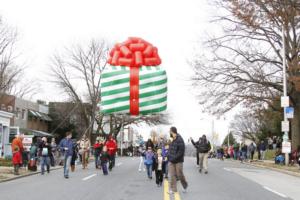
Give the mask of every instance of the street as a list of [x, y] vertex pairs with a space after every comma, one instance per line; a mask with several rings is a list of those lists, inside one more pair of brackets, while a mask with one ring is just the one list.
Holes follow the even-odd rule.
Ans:
[[167, 193], [167, 188], [168, 182], [165, 182], [163, 187], [157, 187], [154, 179], [150, 181], [146, 177], [146, 172], [137, 172], [139, 158], [117, 158], [116, 166], [112, 172], [107, 176], [103, 176], [101, 171], [94, 169], [93, 163], [91, 163], [88, 170], [83, 170], [78, 165], [75, 173], [71, 173], [70, 179], [64, 179], [62, 169], [53, 171], [49, 174], [43, 176], [39, 175], [35, 175], [0, 184], [0, 199], [11, 200], [48, 200], [49, 199], [62, 200], [70, 199], [75, 200], [92, 200], [96, 199], [109, 200], [149, 200], [162, 199], [167, 200], [171, 199], [194, 200], [204, 199], [213, 200], [249, 200], [258, 199], [270, 200], [293, 199], [295, 200], [300, 199], [300, 193], [299, 188], [300, 182], [300, 178], [294, 177], [270, 170], [257, 168], [236, 162], [213, 160], [209, 160], [209, 171], [208, 175], [200, 174], [196, 168], [194, 158], [185, 158], [184, 170], [189, 186], [187, 193], [182, 193], [182, 187], [178, 185], [179, 194], [170, 197]]

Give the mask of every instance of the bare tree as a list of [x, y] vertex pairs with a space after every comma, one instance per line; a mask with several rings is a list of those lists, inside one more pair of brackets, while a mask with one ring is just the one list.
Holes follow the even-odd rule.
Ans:
[[282, 94], [282, 57], [281, 50], [283, 46], [281, 33], [283, 25], [285, 28], [285, 36], [287, 45], [286, 54], [286, 58], [288, 62], [288, 92], [293, 105], [296, 109], [295, 118], [292, 123], [293, 146], [300, 143], [299, 125], [300, 119], [299, 65], [300, 35], [300, 19], [299, 15], [300, 11], [300, 5], [298, 0], [255, 0], [257, 1], [214, 0], [214, 5], [224, 11], [224, 15], [215, 18], [214, 23], [220, 23], [223, 27], [223, 36], [213, 36], [206, 42], [206, 46], [210, 51], [203, 55], [196, 57], [191, 63], [195, 70], [195, 77], [193, 78], [195, 85], [199, 85], [204, 86], [200, 96], [200, 102], [206, 105], [211, 113], [224, 113], [239, 105], [252, 109], [254, 108], [271, 107], [273, 100]]
[[[98, 113], [97, 109], [97, 105], [100, 100], [100, 87], [99, 89], [100, 81], [100, 75], [103, 69], [105, 68], [108, 49], [107, 43], [103, 40], [99, 41], [91, 40], [87, 46], [81, 45], [74, 46], [66, 49], [63, 55], [55, 54], [52, 60], [52, 74], [55, 78], [54, 82], [65, 92], [74, 103], [79, 103], [81, 111], [85, 121], [86, 126], [85, 129], [87, 134], [90, 135], [93, 129], [93, 125], [95, 121], [96, 116]], [[90, 107], [85, 105], [87, 101], [90, 105]]]
[[15, 44], [17, 39], [17, 33], [15, 29], [9, 26], [3, 22], [0, 17], [0, 99], [6, 94], [11, 92], [15, 87], [17, 83], [18, 79], [23, 72], [23, 68], [22, 68], [15, 63], [16, 56], [14, 52], [15, 48]]

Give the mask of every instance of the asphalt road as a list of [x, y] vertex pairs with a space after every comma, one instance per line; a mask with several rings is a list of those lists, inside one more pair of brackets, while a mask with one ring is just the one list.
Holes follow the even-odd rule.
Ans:
[[157, 187], [154, 180], [148, 180], [146, 176], [146, 172], [137, 172], [139, 158], [117, 158], [116, 166], [112, 172], [107, 176], [103, 176], [101, 171], [94, 169], [92, 163], [87, 170], [83, 170], [78, 166], [75, 172], [70, 174], [70, 179], [64, 179], [62, 170], [57, 170], [45, 175], [36, 175], [8, 182], [0, 183], [0, 199], [5, 200], [104, 200], [180, 200], [251, 200], [284, 200], [289, 199], [300, 200], [300, 178], [291, 176], [265, 169], [256, 168], [235, 162], [214, 160], [209, 160], [209, 172], [207, 175], [199, 173], [195, 163], [194, 158], [185, 158], [184, 170], [189, 186], [187, 193], [182, 193], [182, 189], [179, 185], [179, 192], [173, 196], [169, 196], [167, 193], [169, 183], [166, 180], [163, 187]]

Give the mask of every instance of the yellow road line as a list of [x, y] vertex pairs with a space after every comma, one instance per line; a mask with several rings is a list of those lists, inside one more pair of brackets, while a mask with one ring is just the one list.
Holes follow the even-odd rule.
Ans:
[[174, 195], [174, 199], [177, 200], [181, 200], [180, 196], [178, 192], [175, 192]]
[[164, 182], [164, 200], [170, 200], [170, 196], [168, 192], [169, 190], [169, 183], [167, 179], [165, 179]]

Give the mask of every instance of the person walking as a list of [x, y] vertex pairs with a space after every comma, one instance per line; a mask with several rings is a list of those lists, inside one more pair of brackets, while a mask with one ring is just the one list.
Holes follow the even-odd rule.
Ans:
[[265, 142], [262, 140], [259, 145], [259, 149], [261, 157], [261, 160], [265, 160], [265, 156], [266, 146]]
[[46, 165], [47, 173], [50, 173], [50, 155], [52, 154], [51, 149], [51, 145], [47, 142], [47, 138], [45, 137], [42, 138], [42, 143], [40, 143], [39, 150], [40, 148], [41, 156], [40, 154], [41, 162], [41, 175], [44, 175], [45, 171], [45, 167]]
[[141, 172], [143, 168], [143, 171], [145, 171], [145, 163], [144, 165], [145, 152], [146, 152], [143, 145], [141, 144], [139, 147], [138, 151], [140, 156], [140, 159], [138, 171]]
[[191, 137], [190, 139], [193, 145], [196, 149], [196, 157], [197, 161], [196, 162], [197, 166], [199, 166], [199, 152], [200, 154], [199, 150], [198, 146], [199, 147], [200, 140], [201, 142], [201, 137], [198, 138], [200, 139], [196, 142], [194, 142], [194, 141]]
[[158, 149], [156, 154], [155, 157], [155, 164], [154, 169], [155, 167], [155, 173], [156, 183], [158, 187], [161, 187], [162, 186], [163, 178], [163, 161], [162, 150], [160, 149]]
[[154, 161], [153, 163], [154, 159], [155, 161], [155, 156], [153, 151], [151, 147], [149, 146], [145, 154], [145, 160], [144, 162], [147, 170], [147, 174], [149, 179], [152, 179], [152, 174]]
[[100, 155], [103, 147], [101, 143], [100, 142], [100, 138], [96, 138], [96, 142], [93, 147], [94, 149], [95, 166], [96, 169], [99, 169], [100, 167]]
[[169, 163], [169, 171], [171, 178], [171, 189], [168, 194], [174, 194], [172, 193], [177, 192], [177, 178], [179, 179], [183, 187], [183, 192], [187, 192], [186, 191], [188, 184], [183, 173], [183, 166], [184, 160], [185, 146], [184, 142], [182, 138], [178, 133], [176, 127], [171, 127], [170, 130], [170, 136], [172, 139], [172, 141], [169, 147], [169, 153], [168, 157]]
[[248, 148], [246, 144], [244, 143], [243, 142], [241, 149], [241, 155], [242, 153], [241, 158], [241, 163], [242, 163], [247, 160], [247, 154]]
[[252, 162], [253, 160], [253, 159], [256, 147], [255, 146], [253, 142], [249, 145], [250, 159]]
[[211, 149], [211, 145], [209, 141], [207, 140], [206, 135], [203, 135], [198, 146], [199, 156], [199, 172], [202, 173], [203, 168], [206, 175], [208, 172], [208, 153]]
[[115, 165], [115, 157], [117, 150], [117, 144], [116, 142], [111, 135], [110, 135], [107, 142], [105, 144], [106, 148], [107, 146], [107, 150], [109, 157], [109, 170], [110, 172]]
[[51, 166], [54, 167], [57, 163], [56, 164], [58, 156], [57, 146], [55, 138], [52, 138], [50, 146], [51, 146], [51, 150], [50, 161]]
[[104, 175], [108, 175], [107, 163], [108, 163], [110, 155], [109, 157], [109, 155], [107, 151], [107, 146], [103, 146], [100, 158], [101, 163], [101, 167]]
[[85, 169], [86, 169], [88, 164], [89, 158], [90, 146], [90, 142], [86, 135], [84, 134], [82, 137], [82, 138], [79, 143], [79, 152], [82, 156], [82, 168]]
[[67, 132], [66, 135], [66, 137], [60, 142], [59, 147], [62, 151], [64, 156], [64, 176], [67, 180], [69, 177], [69, 170], [73, 153], [73, 149], [74, 145], [72, 139], [72, 134], [71, 132]]
[[239, 155], [240, 150], [240, 146], [236, 141], [236, 144], [235, 142], [233, 146], [234, 154], [234, 160], [238, 160], [240, 156]]
[[12, 142], [11, 146], [12, 150], [12, 154], [13, 154], [12, 160], [14, 167], [14, 175], [19, 175], [19, 169], [22, 164], [22, 156], [24, 149], [22, 141], [23, 141], [24, 137], [23, 133], [18, 135], [16, 135]]

